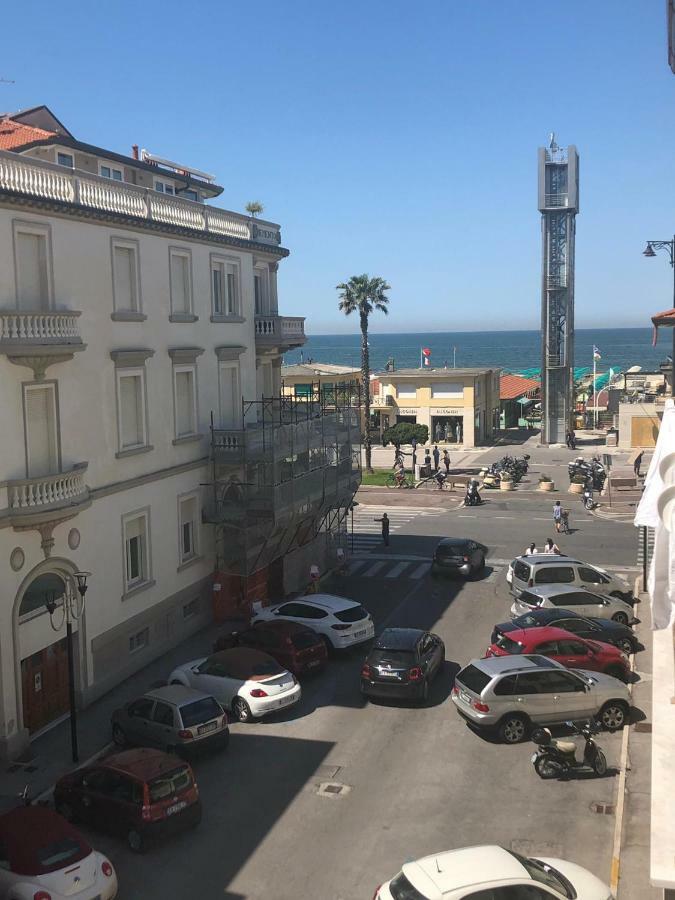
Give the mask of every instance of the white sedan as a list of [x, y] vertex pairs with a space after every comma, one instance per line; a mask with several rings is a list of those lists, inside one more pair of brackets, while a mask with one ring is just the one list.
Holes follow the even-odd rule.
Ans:
[[115, 870], [107, 857], [92, 849], [81, 834], [51, 809], [34, 806], [22, 806], [0, 815], [0, 897], [11, 900], [112, 900], [117, 896], [118, 886]]
[[406, 864], [394, 878], [377, 889], [374, 900], [459, 900], [472, 898], [484, 900], [500, 897], [527, 900], [567, 900], [574, 897], [578, 900], [613, 900], [610, 888], [589, 871], [576, 864], [564, 860], [544, 858], [529, 858], [497, 846], [475, 846], [433, 855]]
[[370, 615], [364, 607], [350, 599], [327, 594], [313, 594], [261, 609], [254, 617], [253, 622], [263, 621], [286, 620], [305, 625], [320, 635], [330, 648], [340, 649], [366, 642], [374, 638], [374, 624]]
[[174, 669], [169, 677], [169, 684], [179, 684], [202, 691], [214, 697], [224, 706], [230, 709], [239, 722], [246, 722], [297, 703], [301, 696], [301, 688], [293, 675], [267, 654], [250, 648], [235, 648], [218, 652], [209, 657], [194, 660]]

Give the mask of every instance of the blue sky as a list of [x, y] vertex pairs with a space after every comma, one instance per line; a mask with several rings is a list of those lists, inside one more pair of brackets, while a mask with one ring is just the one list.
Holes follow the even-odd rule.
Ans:
[[569, 0], [561, 5], [533, 0], [456, 0], [413, 3], [394, 0], [325, 4], [314, 0], [238, 3], [115, 2], [83, 5], [63, 1], [57, 4], [26, 2], [5, 8], [0, 76], [17, 82], [0, 85], [0, 109], [11, 110], [46, 102], [78, 138], [126, 153], [134, 142], [156, 153], [214, 173], [225, 190], [218, 204], [239, 211], [252, 198], [265, 203], [265, 216], [280, 223], [291, 255], [279, 268], [281, 312], [307, 316], [308, 332], [356, 331], [357, 322], [338, 313], [335, 284], [364, 270], [391, 282], [391, 315], [372, 320], [375, 331], [466, 330], [539, 327], [540, 230], [536, 193], [536, 150], [554, 129], [561, 144], [576, 143], [581, 157], [581, 211], [577, 221], [577, 326], [648, 325], [648, 314], [672, 306], [672, 279], [665, 255], [650, 261], [641, 256], [646, 238], [665, 239], [675, 231], [673, 166], [675, 77], [668, 68], [664, 0]]

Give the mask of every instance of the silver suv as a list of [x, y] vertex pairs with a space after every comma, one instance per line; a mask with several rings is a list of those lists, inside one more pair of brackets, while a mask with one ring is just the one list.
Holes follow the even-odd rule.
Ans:
[[596, 718], [608, 730], [622, 729], [629, 715], [631, 696], [627, 686], [611, 676], [585, 670], [568, 670], [554, 660], [538, 655], [475, 658], [457, 674], [452, 692], [452, 699], [460, 715], [476, 727], [496, 729], [501, 740], [507, 743], [516, 743], [526, 739], [533, 724], [545, 725]]
[[509, 566], [506, 576], [512, 594], [517, 598], [524, 589], [546, 584], [563, 585], [571, 585], [581, 588], [587, 588], [603, 595], [618, 597], [629, 601], [633, 599], [632, 588], [625, 578], [607, 572], [602, 568], [574, 558], [553, 554], [535, 554], [514, 559]]
[[609, 619], [624, 625], [630, 624], [634, 621], [633, 608], [627, 601], [611, 596], [604, 596], [576, 586], [547, 584], [541, 586], [524, 589], [511, 605], [511, 616], [514, 618], [537, 609], [548, 609], [552, 608], [570, 610], [581, 615]]

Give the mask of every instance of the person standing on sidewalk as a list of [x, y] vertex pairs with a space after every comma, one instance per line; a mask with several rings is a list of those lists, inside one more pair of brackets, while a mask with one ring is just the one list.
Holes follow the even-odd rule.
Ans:
[[558, 499], [554, 504], [553, 511], [553, 516], [555, 528], [557, 533], [560, 533], [560, 530], [562, 522], [562, 510], [561, 503]]
[[434, 472], [439, 472], [440, 453], [437, 445], [435, 445], [433, 451]]
[[443, 462], [445, 466], [446, 472], [448, 476], [450, 467], [451, 460], [447, 449], [445, 449], [443, 455]]
[[633, 466], [635, 476], [640, 479], [641, 475], [640, 470], [642, 461], [644, 454], [644, 450], [640, 449], [639, 453], [635, 458]]
[[383, 542], [385, 546], [389, 546], [390, 521], [386, 512], [384, 512], [381, 518], [373, 520], [381, 523], [381, 530]]
[[432, 471], [432, 463], [430, 453], [428, 449], [425, 449], [424, 465], [427, 469], [427, 477], [431, 475]]

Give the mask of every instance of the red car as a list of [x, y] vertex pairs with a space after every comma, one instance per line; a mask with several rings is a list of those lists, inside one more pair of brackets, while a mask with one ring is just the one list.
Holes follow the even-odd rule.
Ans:
[[221, 636], [214, 644], [214, 652], [239, 646], [259, 650], [273, 657], [277, 662], [296, 676], [308, 672], [317, 671], [324, 667], [328, 656], [326, 644], [315, 632], [303, 625], [287, 621], [262, 621], [242, 631]]
[[550, 657], [566, 667], [599, 671], [627, 682], [630, 669], [628, 657], [616, 647], [610, 644], [581, 638], [562, 629], [550, 626], [523, 629], [515, 629], [505, 634], [500, 634], [496, 641], [487, 648], [486, 656], [502, 656], [512, 654], [537, 654]]

